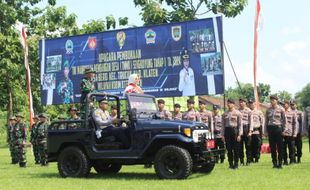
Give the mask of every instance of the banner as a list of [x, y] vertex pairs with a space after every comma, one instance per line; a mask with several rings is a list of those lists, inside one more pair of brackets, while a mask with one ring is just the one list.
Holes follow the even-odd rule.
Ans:
[[124, 90], [128, 84], [128, 78], [130, 74], [136, 73], [140, 75], [141, 79], [140, 85], [146, 94], [150, 94], [159, 97], [169, 97], [203, 95], [220, 94], [224, 94], [224, 69], [222, 53], [222, 43], [223, 39], [222, 24], [222, 17], [215, 17], [206, 19], [184, 22], [117, 30], [91, 34], [44, 40], [40, 40], [41, 80], [41, 99], [43, 105], [80, 102], [80, 83], [83, 77], [85, 68], [91, 68], [96, 71], [95, 82], [96, 88], [98, 92], [105, 92], [118, 95], [122, 95]]

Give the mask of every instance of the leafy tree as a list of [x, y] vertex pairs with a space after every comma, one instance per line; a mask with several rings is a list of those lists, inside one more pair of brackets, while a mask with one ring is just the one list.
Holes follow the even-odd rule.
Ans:
[[[225, 92], [225, 94], [227, 98], [231, 98], [236, 100], [240, 98], [241, 97], [248, 99], [246, 100], [253, 99], [254, 99], [254, 89], [251, 83], [241, 83], [240, 85], [241, 89], [238, 87], [234, 87], [236, 88], [229, 87]], [[269, 100], [270, 90], [270, 85], [266, 84], [259, 83], [258, 87], [258, 91], [260, 102], [265, 102]]]
[[[247, 0], [186, 0], [134, 0], [135, 6], [138, 6], [142, 8], [142, 13], [141, 11], [142, 19], [146, 25], [158, 24], [165, 23], [181, 21], [193, 20], [197, 18], [197, 16], [212, 12], [215, 14], [221, 13], [227, 17], [234, 17], [241, 13], [247, 4]], [[167, 5], [168, 8], [173, 10], [169, 11], [167, 9], [163, 8], [163, 5]]]
[[308, 83], [301, 91], [296, 93], [295, 98], [299, 104], [299, 106], [304, 107], [304, 108], [308, 106], [310, 106], [310, 83]]
[[[1, 105], [0, 104], [1, 109], [8, 109], [7, 118], [13, 114], [13, 111], [23, 111], [24, 107], [24, 103], [27, 99], [25, 94], [26, 88], [23, 61], [23, 54], [22, 48], [19, 41], [19, 37], [14, 30], [14, 26], [17, 21], [19, 21], [25, 24], [29, 24], [30, 18], [34, 17], [41, 12], [36, 8], [33, 7], [42, 0], [19, 0], [17, 1], [7, 0], [5, 1], [0, 1], [0, 49], [1, 47], [0, 56], [0, 77], [5, 80], [0, 83]], [[56, 2], [50, 0], [49, 3], [52, 4]]]
[[292, 94], [291, 94], [288, 92], [284, 90], [283, 91], [279, 91], [277, 94], [280, 101], [284, 102], [285, 100], [289, 100], [288, 101], [292, 100]]

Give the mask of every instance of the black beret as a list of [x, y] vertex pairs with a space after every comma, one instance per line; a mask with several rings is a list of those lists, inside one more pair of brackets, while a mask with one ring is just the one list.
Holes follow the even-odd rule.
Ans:
[[239, 97], [239, 102], [246, 102], [246, 98], [242, 97], [240, 99]]
[[291, 100], [290, 103], [292, 105], [296, 105], [297, 104], [296, 100]]
[[191, 99], [188, 99], [187, 102], [187, 104], [195, 104], [195, 101]]
[[204, 104], [205, 106], [206, 102], [203, 100], [199, 100], [199, 104]]
[[278, 99], [277, 95], [272, 95], [271, 94], [270, 99], [273, 99], [278, 100]]
[[227, 101], [227, 103], [230, 103], [235, 104], [235, 101], [233, 99], [229, 98]]
[[117, 105], [113, 105], [112, 104], [111, 109], [117, 109]]
[[103, 102], [107, 104], [108, 104], [108, 101], [106, 97], [103, 98], [97, 101], [100, 103]]
[[173, 105], [175, 106], [173, 107], [180, 108], [181, 107], [179, 103], [177, 103]]
[[220, 105], [213, 105], [213, 110], [220, 109], [221, 109]]
[[158, 102], [156, 103], [161, 104], [165, 104], [165, 101], [162, 99], [160, 99], [156, 101]]

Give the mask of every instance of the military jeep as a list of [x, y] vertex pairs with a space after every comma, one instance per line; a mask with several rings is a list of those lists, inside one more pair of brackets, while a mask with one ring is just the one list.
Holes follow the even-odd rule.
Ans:
[[[88, 177], [92, 166], [97, 173], [104, 174], [118, 173], [121, 169], [122, 165], [142, 165], [149, 164], [154, 165], [155, 171], [158, 177], [164, 179], [185, 179], [193, 172], [211, 173], [215, 165], [215, 157], [220, 154], [224, 154], [224, 150], [214, 150], [215, 143], [212, 130], [202, 123], [197, 122], [166, 120], [159, 119], [156, 114], [158, 110], [154, 97], [150, 95], [140, 94], [127, 94], [124, 101], [117, 96], [98, 93], [88, 94], [86, 102], [84, 119], [73, 121], [56, 121], [51, 124], [48, 131], [47, 149], [49, 162], [57, 162], [59, 173], [62, 177]], [[120, 122], [112, 127], [125, 127], [127, 136], [130, 140], [130, 144], [125, 146], [114, 137], [106, 134], [98, 140], [96, 135], [97, 127], [92, 116], [97, 103], [103, 97], [107, 97], [110, 103], [116, 105], [118, 110], [117, 119], [118, 117]], [[71, 128], [72, 124], [76, 127]]]

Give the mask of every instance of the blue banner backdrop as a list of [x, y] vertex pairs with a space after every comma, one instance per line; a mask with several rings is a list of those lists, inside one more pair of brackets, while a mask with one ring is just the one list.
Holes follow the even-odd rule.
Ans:
[[[222, 24], [222, 17], [211, 18], [192, 21], [117, 30], [91, 34], [51, 39], [44, 39], [40, 41], [41, 79], [41, 100], [43, 105], [71, 103], [74, 102], [80, 102], [80, 84], [85, 68], [90, 67], [96, 71], [95, 81], [97, 91], [121, 95], [128, 84], [128, 78], [130, 74], [136, 73], [141, 76], [141, 86], [145, 93], [153, 95], [157, 97], [170, 97], [199, 95], [224, 94], [224, 67], [222, 53], [222, 43], [223, 39]], [[189, 57], [189, 62], [185, 63]]]

